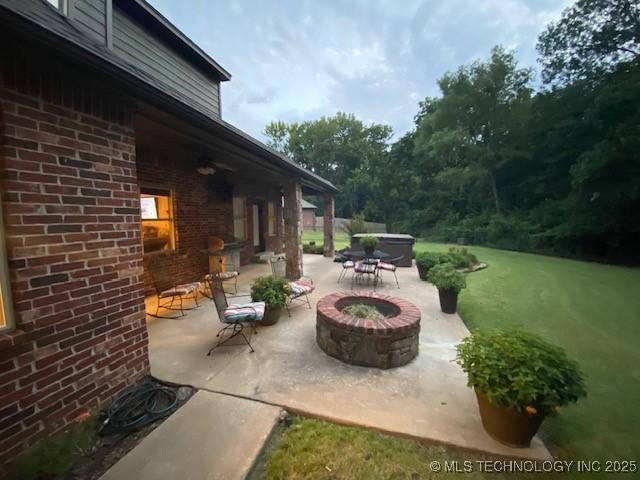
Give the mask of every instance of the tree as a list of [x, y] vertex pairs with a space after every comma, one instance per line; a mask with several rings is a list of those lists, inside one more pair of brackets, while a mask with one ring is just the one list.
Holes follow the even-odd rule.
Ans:
[[501, 213], [501, 206], [498, 179], [499, 171], [509, 162], [526, 156], [519, 143], [531, 103], [531, 70], [519, 69], [512, 53], [495, 46], [489, 60], [461, 67], [455, 72], [445, 74], [438, 82], [443, 95], [439, 100], [427, 99], [421, 106], [422, 111], [416, 116], [418, 122], [416, 144], [416, 153], [427, 157], [447, 168], [466, 168], [476, 176], [480, 172], [484, 172], [496, 212]]
[[640, 8], [637, 0], [580, 0], [564, 11], [560, 20], [549, 25], [539, 39], [537, 46], [543, 71], [543, 80], [547, 83], [558, 86], [580, 80], [600, 78], [604, 74], [612, 72], [619, 63], [631, 61], [638, 58], [640, 54]]
[[366, 125], [354, 116], [339, 112], [333, 117], [322, 117], [318, 120], [287, 124], [283, 122], [272, 122], [266, 126], [265, 131], [270, 145], [284, 153], [297, 163], [329, 180], [339, 188], [339, 192], [336, 196], [336, 215], [342, 217], [350, 217], [363, 211], [371, 194], [367, 179], [372, 165], [381, 163], [381, 159], [387, 155], [388, 145], [392, 132], [390, 126], [378, 124]]

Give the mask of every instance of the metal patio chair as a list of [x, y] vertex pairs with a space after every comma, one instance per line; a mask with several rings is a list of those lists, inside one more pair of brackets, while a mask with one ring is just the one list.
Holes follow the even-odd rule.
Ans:
[[[288, 286], [289, 290], [287, 300], [285, 307], [289, 317], [291, 317], [289, 306], [295, 301], [299, 301], [307, 304], [308, 308], [311, 309], [311, 303], [308, 295], [316, 289], [312, 279], [308, 277], [301, 277], [303, 278], [293, 281], [288, 281]], [[286, 255], [277, 255], [270, 258], [269, 260], [272, 270], [272, 275], [276, 277], [286, 278]]]
[[351, 286], [353, 290], [354, 284], [361, 283], [366, 275], [367, 281], [371, 276], [374, 290], [374, 292], [377, 286], [378, 276], [378, 268], [379, 260], [369, 259], [365, 259], [356, 261], [354, 267], [352, 277], [352, 284]]
[[[184, 310], [190, 310], [194, 307], [185, 308], [183, 304], [183, 299], [191, 297], [195, 300], [196, 308], [199, 306], [197, 297], [200, 285], [199, 282], [180, 284], [175, 283], [167, 269], [159, 264], [150, 263], [146, 270], [150, 276], [157, 296], [156, 314], [146, 313], [149, 315], [158, 318], [180, 318], [178, 317], [163, 317], [158, 315], [160, 308], [176, 311], [180, 311], [180, 317], [185, 315]], [[175, 305], [177, 298], [177, 304]]]
[[[216, 337], [219, 338], [218, 342], [208, 351], [207, 356], [211, 355], [211, 352], [218, 347], [225, 346], [234, 346], [226, 343], [234, 337], [241, 337], [250, 348], [250, 353], [255, 352], [250, 342], [244, 332], [245, 324], [251, 328], [252, 332], [257, 334], [256, 323], [263, 319], [265, 308], [265, 302], [253, 302], [242, 304], [235, 304], [229, 305], [227, 301], [226, 295], [222, 287], [222, 281], [213, 273], [207, 281], [209, 284], [209, 289], [212, 293], [212, 299], [216, 307], [220, 321], [226, 325], [218, 331]], [[225, 338], [226, 332], [231, 333]]]
[[341, 271], [339, 276], [337, 280], [337, 284], [338, 283], [345, 277], [347, 272], [355, 267], [355, 263], [354, 261], [349, 259], [346, 259], [341, 262]]
[[404, 256], [400, 256], [392, 259], [389, 259], [385, 261], [380, 261], [377, 266], [378, 276], [379, 280], [382, 281], [381, 273], [384, 271], [388, 271], [393, 273], [396, 283], [398, 288], [400, 288], [396, 272], [398, 265], [404, 258]]
[[237, 281], [239, 274], [239, 266], [228, 263], [225, 264], [222, 256], [213, 255], [216, 259], [210, 262], [210, 267], [216, 266], [216, 271], [213, 271], [204, 276], [204, 289], [201, 293], [209, 298], [212, 298], [212, 294], [209, 287], [209, 280], [213, 279], [213, 276], [216, 275], [222, 283], [223, 291], [224, 289], [224, 282], [233, 283], [234, 289], [234, 295], [237, 295]]

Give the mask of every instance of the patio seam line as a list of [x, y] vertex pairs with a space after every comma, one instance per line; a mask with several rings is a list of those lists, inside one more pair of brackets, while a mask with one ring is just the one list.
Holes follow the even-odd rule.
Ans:
[[[401, 438], [404, 438], [435, 446], [441, 446], [453, 448], [463, 452], [478, 453], [486, 455], [493, 458], [516, 459], [531, 459], [540, 460], [536, 457], [527, 455], [516, 455], [500, 454], [477, 448], [461, 446], [455, 443], [435, 439], [428, 437], [424, 437], [382, 428], [365, 425], [340, 418], [310, 412], [302, 409], [251, 397], [222, 391], [209, 388], [199, 388], [199, 390], [203, 390], [208, 392], [256, 402], [280, 408], [287, 412], [334, 423], [341, 425], [357, 427]], [[548, 450], [550, 460], [555, 458]]]

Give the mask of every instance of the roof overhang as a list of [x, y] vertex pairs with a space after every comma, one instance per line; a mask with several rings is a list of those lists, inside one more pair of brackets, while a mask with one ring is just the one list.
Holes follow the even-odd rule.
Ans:
[[79, 41], [73, 41], [60, 35], [20, 14], [0, 4], [0, 16], [5, 32], [32, 41], [44, 48], [50, 49], [65, 57], [77, 62], [84, 67], [100, 75], [102, 79], [107, 80], [115, 87], [122, 89], [134, 99], [145, 102], [195, 124], [199, 127], [222, 135], [225, 139], [250, 151], [276, 166], [299, 177], [304, 188], [320, 193], [334, 193], [339, 190], [329, 181], [304, 168], [227, 122], [207, 116], [194, 109], [144, 80], [144, 75], [136, 75], [119, 65], [123, 60], [114, 58], [115, 54], [94, 44], [88, 48]]

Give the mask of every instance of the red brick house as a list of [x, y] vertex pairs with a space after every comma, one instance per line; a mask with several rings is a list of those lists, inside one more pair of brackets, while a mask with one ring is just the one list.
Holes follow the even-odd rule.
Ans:
[[178, 282], [199, 280], [208, 272], [207, 240], [214, 235], [236, 245], [243, 264], [259, 249], [287, 253], [289, 276], [301, 275], [301, 194], [324, 196], [327, 228], [326, 255], [332, 255], [333, 185], [295, 164], [220, 118], [220, 84], [231, 76], [143, 0], [0, 0], [1, 75], [0, 80], [0, 189], [2, 205], [0, 227], [0, 452], [3, 465], [42, 435], [63, 429], [79, 412], [107, 401], [149, 371], [144, 307], [146, 262], [150, 257], [164, 264]]

